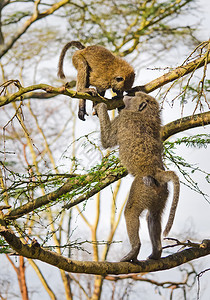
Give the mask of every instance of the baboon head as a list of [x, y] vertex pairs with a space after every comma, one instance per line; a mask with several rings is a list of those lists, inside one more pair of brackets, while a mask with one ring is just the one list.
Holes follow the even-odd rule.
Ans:
[[135, 96], [124, 96], [123, 101], [125, 105], [125, 108], [123, 109], [128, 110], [134, 112], [144, 113], [151, 114], [157, 114], [157, 111], [159, 111], [159, 107], [157, 101], [152, 97], [142, 92], [137, 92], [136, 91]]
[[111, 87], [114, 93], [115, 92], [121, 92], [128, 91], [132, 86], [134, 81], [135, 75], [133, 71], [130, 73], [120, 74], [120, 75], [113, 77], [113, 79], [111, 81]]

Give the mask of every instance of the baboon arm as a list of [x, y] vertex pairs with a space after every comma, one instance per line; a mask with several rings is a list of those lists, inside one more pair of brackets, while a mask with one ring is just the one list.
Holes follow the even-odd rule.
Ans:
[[[72, 60], [74, 65], [77, 70], [77, 84], [76, 88], [78, 92], [87, 92], [89, 91], [88, 86], [89, 86], [88, 81], [88, 66], [87, 62], [84, 57], [80, 54], [75, 53]], [[81, 120], [85, 121], [85, 115], [87, 115], [86, 108], [86, 100], [84, 99], [80, 99], [79, 102], [79, 107], [78, 116]]]
[[97, 94], [97, 91], [93, 88], [89, 88], [89, 66], [87, 61], [83, 55], [79, 53], [76, 52], [72, 58], [73, 64], [77, 70], [77, 85], [76, 87], [78, 92], [85, 92], [89, 93], [94, 96], [98, 95]]
[[101, 135], [101, 140], [103, 148], [107, 149], [105, 148], [114, 147], [116, 144], [117, 146], [117, 131], [118, 121], [118, 117], [117, 117], [112, 121], [111, 122], [107, 111], [107, 107], [105, 103], [101, 103], [96, 106], [97, 113], [100, 121]]
[[72, 60], [73, 64], [77, 70], [77, 91], [80, 92], [85, 90], [85, 88], [88, 88], [88, 65], [86, 60], [81, 54], [77, 53], [76, 52], [73, 56]]

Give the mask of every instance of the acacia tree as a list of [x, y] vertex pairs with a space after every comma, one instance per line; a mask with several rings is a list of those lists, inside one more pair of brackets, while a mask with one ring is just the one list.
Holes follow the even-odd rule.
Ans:
[[[157, 61], [162, 63], [162, 56], [168, 51], [173, 51], [173, 44], [183, 43], [192, 51], [186, 50], [187, 58], [160, 76], [141, 85], [136, 85], [135, 90], [142, 90], [149, 93], [158, 89], [163, 106], [171, 93], [176, 93], [171, 102], [180, 101], [183, 112], [187, 101], [193, 107], [189, 116], [182, 113], [180, 118], [164, 125], [162, 129], [162, 138], [165, 148], [165, 156], [178, 170], [183, 178], [183, 182], [196, 191], [203, 194], [187, 170], [201, 171], [174, 154], [175, 147], [180, 144], [184, 145], [205, 146], [209, 143], [209, 138], [206, 134], [187, 137], [172, 141], [167, 139], [173, 135], [191, 128], [204, 126], [210, 123], [209, 103], [206, 94], [209, 88], [207, 77], [207, 66], [210, 60], [210, 42], [199, 41], [194, 28], [185, 24], [182, 18], [194, 4], [193, 0], [177, 1], [134, 1], [89, 1], [85, 2], [57, 1], [2, 1], [0, 5], [1, 15], [0, 47], [2, 78], [2, 91], [0, 99], [2, 135], [1, 152], [1, 207], [0, 229], [2, 248], [17, 273], [22, 299], [29, 299], [29, 294], [25, 278], [25, 259], [34, 268], [50, 298], [56, 299], [57, 295], [49, 285], [37, 262], [41, 261], [59, 268], [64, 287], [65, 299], [73, 299], [78, 293], [76, 287], [87, 299], [101, 299], [104, 280], [115, 282], [127, 279], [127, 285], [121, 285], [117, 293], [114, 287], [110, 289], [112, 298], [123, 298], [131, 288], [130, 279], [169, 288], [172, 296], [176, 288], [182, 288], [185, 297], [185, 287], [189, 285], [191, 274], [197, 275], [194, 267], [187, 272], [186, 278], [179, 282], [163, 282], [152, 280], [143, 273], [173, 268], [210, 253], [209, 241], [205, 240], [198, 243], [176, 241], [176, 244], [186, 247], [183, 251], [171, 254], [157, 261], [141, 261], [138, 265], [129, 263], [109, 262], [107, 260], [122, 213], [126, 198], [121, 202], [117, 215], [115, 211], [122, 179], [128, 173], [120, 164], [116, 152], [102, 153], [99, 142], [95, 140], [95, 133], [91, 133], [95, 125], [90, 126], [89, 132], [83, 136], [77, 129], [79, 125], [74, 112], [77, 99], [83, 98], [98, 102], [105, 101], [110, 111], [122, 105], [122, 100], [110, 100], [81, 93], [77, 93], [72, 89], [75, 84], [74, 75], [68, 89], [55, 78], [56, 70], [54, 58], [60, 48], [60, 44], [69, 41], [69, 32], [72, 40], [77, 39], [86, 44], [100, 43], [119, 55], [127, 57], [137, 69], [146, 65], [153, 66]], [[110, 196], [110, 226], [107, 236], [103, 240], [98, 233], [99, 223], [102, 216], [100, 206], [103, 202], [104, 194], [100, 191], [113, 184], [113, 190]], [[81, 217], [91, 232], [90, 240], [84, 238], [82, 242], [74, 237], [75, 228], [72, 222]], [[95, 195], [96, 212], [93, 221], [86, 208]], [[20, 257], [18, 267], [11, 259], [11, 251]], [[86, 261], [87, 253], [92, 247], [93, 261]], [[73, 273], [96, 275], [93, 280]], [[174, 16], [182, 21], [181, 26], [176, 23]], [[147, 57], [141, 56], [146, 51]], [[67, 28], [61, 28], [64, 23]], [[90, 117], [86, 122], [91, 123]]]

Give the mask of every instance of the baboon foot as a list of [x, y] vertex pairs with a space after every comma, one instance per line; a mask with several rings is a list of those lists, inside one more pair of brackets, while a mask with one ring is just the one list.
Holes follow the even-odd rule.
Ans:
[[157, 250], [152, 252], [152, 253], [148, 258], [148, 259], [152, 259], [157, 260], [161, 258], [162, 248], [161, 250]]
[[83, 91], [86, 93], [90, 94], [92, 96], [97, 96], [98, 95], [97, 91], [93, 88], [87, 88]]
[[79, 119], [83, 121], [85, 121], [85, 115], [87, 115], [88, 117], [88, 115], [85, 108], [83, 109], [84, 108], [79, 108], [78, 115]]
[[120, 262], [131, 262], [135, 263], [139, 261], [138, 260], [137, 258], [140, 248], [140, 246], [133, 248], [130, 252], [121, 259]]

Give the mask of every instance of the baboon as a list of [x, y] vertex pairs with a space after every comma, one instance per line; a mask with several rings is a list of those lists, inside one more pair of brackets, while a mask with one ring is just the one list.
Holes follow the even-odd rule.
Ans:
[[97, 113], [100, 121], [101, 133], [101, 143], [104, 148], [112, 147], [119, 144], [119, 155], [121, 162], [127, 169], [129, 173], [135, 177], [130, 190], [128, 201], [126, 205], [124, 214], [129, 238], [132, 249], [128, 254], [121, 259], [121, 261], [127, 261], [138, 262], [137, 258], [141, 244], [139, 236], [139, 215], [146, 209], [148, 210], [147, 219], [149, 232], [152, 245], [152, 252], [149, 259], [159, 259], [162, 253], [161, 236], [161, 221], [162, 213], [165, 207], [168, 195], [167, 182], [171, 180], [174, 185], [174, 195], [169, 217], [164, 233], [164, 236], [168, 234], [172, 226], [179, 197], [179, 180], [176, 174], [172, 171], [165, 171], [162, 158], [162, 142], [160, 136], [161, 123], [158, 103], [154, 98], [142, 92], [137, 92], [134, 97], [128, 96], [124, 96], [123, 100], [125, 107], [113, 121], [110, 120], [105, 103], [101, 103], [96, 106]]
[[[108, 50], [102, 46], [96, 45], [85, 47], [80, 42], [76, 41], [72, 41], [67, 43], [62, 50], [59, 60], [58, 69], [58, 76], [61, 78], [65, 78], [63, 70], [63, 65], [64, 57], [67, 51], [71, 46], [75, 46], [79, 49], [74, 54], [72, 58], [73, 65], [77, 70], [77, 92], [86, 92], [94, 96], [98, 94], [104, 96], [106, 90], [110, 88], [117, 94], [116, 98], [123, 98], [123, 92], [128, 90], [132, 87], [135, 77], [134, 70], [127, 62], [120, 58], [115, 56]], [[87, 114], [86, 109], [86, 100], [80, 98], [79, 105], [78, 117], [84, 121]], [[89, 88], [90, 85], [96, 87], [96, 91], [94, 88]]]

